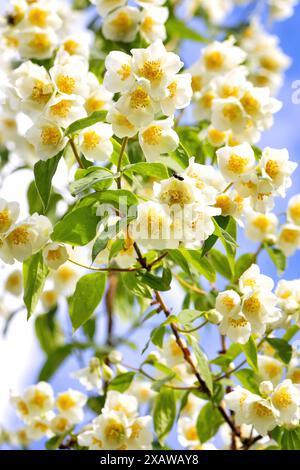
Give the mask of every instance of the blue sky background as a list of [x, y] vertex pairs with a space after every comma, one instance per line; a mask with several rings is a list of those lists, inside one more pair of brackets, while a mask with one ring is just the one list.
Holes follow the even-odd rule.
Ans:
[[[269, 27], [270, 31], [280, 37], [282, 50], [293, 59], [293, 63], [286, 75], [284, 85], [279, 95], [279, 99], [283, 100], [283, 108], [275, 117], [275, 123], [271, 130], [265, 133], [260, 143], [261, 146], [268, 146], [280, 148], [287, 147], [290, 153], [291, 159], [300, 163], [300, 130], [299, 126], [300, 116], [300, 105], [292, 104], [292, 85], [293, 81], [300, 79], [300, 61], [299, 50], [300, 34], [299, 30], [300, 18], [300, 6], [298, 5], [294, 16], [283, 22], [278, 22]], [[43, 362], [43, 357], [39, 352], [33, 332], [31, 336], [32, 344], [31, 359], [22, 371], [16, 371], [20, 376], [20, 392], [24, 386], [35, 382], [38, 370]], [[71, 359], [61, 368], [51, 381], [56, 393], [70, 387], [78, 388], [78, 382], [69, 378], [69, 372], [78, 369], [78, 364], [75, 359]], [[182, 57], [188, 67], [200, 56], [201, 45], [189, 42], [182, 46]], [[219, 347], [219, 338], [208, 328], [205, 333], [205, 337], [201, 338], [201, 343], [210, 357], [214, 356]], [[289, 190], [287, 199], [280, 202], [276, 207], [275, 213], [281, 213], [285, 208], [289, 197], [300, 192], [300, 166], [294, 174], [293, 187]], [[300, 277], [300, 250], [289, 262], [287, 271], [284, 276], [287, 280]], [[181, 297], [180, 291], [176, 287], [174, 292], [165, 294], [166, 301], [174, 309], [174, 313], [178, 313], [180, 307]], [[276, 280], [277, 276], [275, 268], [269, 260], [267, 255], [263, 253], [259, 259], [259, 263], [264, 273], [270, 275]], [[10, 423], [13, 427], [20, 423], [15, 417], [14, 413], [6, 403], [0, 403], [0, 412], [2, 407], [2, 415], [5, 419], [4, 424]], [[240, 237], [241, 252], [256, 250], [256, 245]], [[10, 341], [13, 341], [13, 334], [20, 328], [32, 328], [32, 324], [17, 323], [17, 319], [10, 331]], [[129, 352], [126, 362], [133, 365], [138, 363], [140, 358], [137, 352]], [[148, 339], [149, 330], [142, 330], [136, 339], [143, 346]], [[174, 431], [168, 442], [175, 448], [179, 448]], [[101, 339], [101, 332], [105, 326], [101, 313], [98, 327], [99, 335], [99, 342]], [[230, 22], [234, 24], [236, 18], [244, 16], [244, 10], [239, 10], [237, 16], [231, 16]], [[118, 320], [116, 327], [126, 331], [126, 327]], [[199, 27], [199, 22], [193, 22], [195, 27]], [[39, 443], [33, 448], [42, 448]], [[64, 317], [67, 312], [61, 312]], [[0, 378], [5, 381], [5, 376]]]

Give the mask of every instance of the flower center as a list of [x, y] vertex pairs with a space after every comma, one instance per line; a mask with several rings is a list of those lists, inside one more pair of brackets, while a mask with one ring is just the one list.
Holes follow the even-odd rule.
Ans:
[[72, 408], [76, 405], [76, 401], [67, 393], [63, 393], [65, 394], [61, 394], [57, 399], [57, 407], [62, 410], [65, 411], [66, 411]]
[[131, 27], [132, 27], [132, 20], [128, 14], [124, 12], [120, 12], [115, 19], [111, 22], [112, 26], [116, 28], [119, 31], [125, 34], [129, 32]]
[[28, 15], [28, 21], [34, 26], [40, 27], [41, 28], [45, 28], [47, 25], [48, 12], [44, 10], [37, 8], [35, 8], [31, 10]]
[[144, 142], [148, 145], [157, 145], [159, 144], [162, 133], [162, 129], [160, 126], [156, 125], [149, 127], [148, 129], [143, 132], [143, 136]]
[[241, 98], [241, 103], [243, 106], [246, 112], [251, 116], [255, 115], [259, 110], [260, 108], [259, 102], [248, 92]]
[[38, 51], [40, 50], [42, 51], [46, 51], [51, 46], [51, 42], [47, 34], [45, 33], [36, 33], [29, 43], [29, 46]]
[[265, 405], [257, 402], [253, 404], [253, 408], [256, 415], [261, 418], [268, 417], [272, 416], [272, 410]]
[[271, 224], [271, 223], [267, 216], [262, 214], [255, 218], [255, 219], [253, 223], [254, 226], [263, 233], [267, 233]]
[[235, 319], [231, 317], [229, 319], [229, 323], [231, 327], [236, 328], [242, 328], [247, 326], [248, 325], [248, 321], [244, 318], [240, 317], [242, 318]]
[[239, 106], [235, 104], [231, 103], [227, 104], [223, 107], [223, 114], [225, 118], [232, 122], [236, 121], [241, 120], [242, 116], [242, 112]]
[[59, 142], [61, 138], [61, 134], [58, 128], [54, 127], [44, 127], [41, 132], [41, 140], [44, 145], [49, 145], [54, 146], [58, 145]]
[[65, 51], [72, 55], [76, 54], [77, 50], [79, 46], [79, 43], [72, 39], [70, 39], [65, 41], [63, 46]]
[[272, 400], [275, 407], [280, 409], [284, 408], [288, 408], [293, 402], [291, 395], [289, 391], [286, 387], [282, 387], [278, 392], [274, 393]]
[[141, 87], [138, 87], [131, 93], [130, 104], [133, 109], [145, 108], [150, 105], [150, 98], [147, 92]]
[[248, 313], [253, 314], [257, 314], [259, 311], [261, 307], [261, 304], [258, 298], [254, 295], [245, 300], [244, 303], [244, 310]]
[[144, 19], [143, 23], [141, 25], [141, 30], [142, 30], [147, 33], [151, 33], [153, 31], [153, 27], [155, 23], [154, 22], [153, 18], [150, 16], [146, 16]]
[[4, 232], [8, 230], [11, 225], [11, 221], [10, 214], [8, 210], [9, 209], [5, 209], [1, 212], [0, 213], [0, 232]]
[[158, 59], [154, 61], [146, 61], [143, 66], [139, 70], [139, 74], [143, 77], [151, 82], [155, 82], [161, 80], [162, 76], [163, 76], [163, 72], [161, 68], [161, 63]]
[[53, 115], [60, 118], [66, 118], [68, 115], [70, 111], [72, 104], [72, 102], [67, 100], [62, 100], [56, 104], [51, 106], [50, 108]]
[[89, 131], [84, 133], [84, 139], [83, 143], [86, 149], [89, 150], [93, 150], [97, 147], [101, 140], [101, 137], [94, 131]]
[[223, 66], [224, 62], [224, 57], [221, 52], [217, 51], [213, 51], [204, 55], [204, 60], [206, 68], [209, 70], [215, 71], [220, 69]]
[[124, 81], [128, 79], [130, 77], [131, 73], [131, 69], [130, 65], [126, 64], [123, 64], [119, 70], [117, 72], [119, 76], [120, 76], [122, 81]]
[[31, 98], [31, 99], [39, 104], [46, 104], [49, 100], [51, 97], [52, 93], [51, 86], [47, 86], [44, 82], [40, 80], [36, 80], [32, 91]]
[[24, 225], [19, 227], [18, 227], [9, 234], [7, 238], [9, 242], [13, 245], [19, 245], [28, 243], [30, 239], [28, 231], [28, 226]]
[[235, 174], [241, 175], [245, 172], [248, 162], [248, 158], [243, 157], [236, 154], [232, 154], [229, 159], [228, 162], [227, 166], [228, 170]]
[[269, 160], [266, 162], [266, 166], [265, 168], [266, 172], [271, 179], [276, 179], [280, 173], [280, 168], [279, 163], [275, 160]]
[[299, 232], [295, 230], [291, 229], [284, 229], [281, 234], [281, 237], [284, 242], [294, 244], [292, 243], [296, 243], [299, 237]]
[[74, 93], [75, 88], [76, 86], [76, 82], [74, 78], [67, 75], [59, 75], [56, 80], [57, 86], [60, 92], [61, 91], [63, 93], [70, 94]]

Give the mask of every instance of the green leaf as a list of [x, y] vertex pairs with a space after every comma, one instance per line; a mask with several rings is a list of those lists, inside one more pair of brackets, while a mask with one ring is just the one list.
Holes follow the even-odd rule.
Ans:
[[231, 280], [232, 276], [232, 272], [231, 267], [226, 256], [218, 250], [212, 249], [209, 253], [209, 257], [212, 263], [212, 264], [218, 273], [222, 275], [225, 279]]
[[88, 398], [87, 405], [96, 415], [100, 415], [105, 403], [105, 395], [101, 395], [103, 396], [93, 396]]
[[86, 118], [80, 119], [72, 123], [65, 131], [65, 135], [68, 136], [88, 127], [89, 127], [99, 122], [103, 122], [105, 120], [107, 113], [107, 111], [96, 111]]
[[202, 316], [203, 316], [203, 312], [196, 310], [184, 309], [177, 315], [178, 320], [183, 326], [186, 325], [193, 323], [194, 320]]
[[127, 217], [116, 222], [116, 224], [110, 225], [106, 225], [101, 233], [97, 238], [93, 246], [92, 253], [92, 261], [94, 261], [99, 253], [106, 248], [108, 242], [116, 237], [120, 231], [125, 229], [131, 221], [135, 219], [135, 216], [131, 217]]
[[162, 349], [163, 345], [164, 336], [166, 332], [166, 328], [163, 326], [158, 326], [158, 327], [153, 329], [151, 333], [150, 338], [153, 344], [158, 347]]
[[128, 165], [122, 169], [124, 173], [129, 175], [133, 173], [138, 174], [143, 176], [150, 176], [151, 178], [155, 178], [160, 180], [169, 178], [169, 174], [166, 166], [162, 163], [153, 163], [139, 162], [134, 164]]
[[83, 324], [90, 319], [101, 300], [105, 290], [106, 280], [106, 274], [102, 272], [87, 274], [79, 279], [76, 286], [75, 291], [70, 301], [70, 313], [73, 329], [75, 331]]
[[48, 450], [55, 450], [59, 448], [59, 447], [63, 442], [68, 433], [65, 433], [60, 435], [54, 436], [47, 441], [46, 440], [45, 447]]
[[292, 351], [293, 351], [292, 347], [285, 339], [275, 338], [267, 338], [267, 342], [274, 348], [278, 356], [285, 364], [289, 364], [290, 361], [292, 357]]
[[201, 443], [205, 443], [210, 439], [215, 436], [218, 431], [219, 427], [223, 424], [224, 420], [219, 410], [215, 407], [213, 403], [210, 402], [202, 407], [198, 416], [196, 426], [199, 439]]
[[191, 340], [193, 351], [195, 355], [198, 367], [198, 369], [202, 379], [205, 383], [211, 394], [213, 391], [213, 386], [212, 377], [207, 357], [205, 356], [198, 343], [198, 339], [191, 337]]
[[167, 291], [171, 288], [170, 284], [172, 280], [172, 274], [169, 268], [163, 268], [163, 270], [162, 277], [157, 276], [147, 272], [141, 276], [143, 282], [150, 287], [156, 290], [161, 291]]
[[300, 450], [300, 428], [298, 427], [297, 429], [291, 430], [284, 429], [282, 434], [280, 443], [281, 445], [281, 449], [284, 450]]
[[79, 205], [65, 215], [54, 227], [51, 237], [53, 241], [61, 242], [76, 246], [83, 246], [89, 243], [96, 235], [97, 226], [100, 219], [96, 214], [96, 209], [91, 206], [81, 206]]
[[201, 148], [201, 143], [199, 137], [199, 128], [195, 127], [180, 126], [180, 127], [175, 128], [176, 131], [180, 139], [180, 141], [189, 154], [189, 155], [193, 156], [197, 156], [200, 154]]
[[121, 190], [107, 190], [99, 192], [96, 192], [87, 196], [81, 200], [83, 204], [88, 205], [98, 202], [99, 203], [104, 203], [109, 204], [121, 211], [122, 207], [126, 210], [128, 206], [137, 205], [138, 199], [136, 195], [132, 191], [125, 190], [119, 189]]
[[47, 210], [51, 194], [52, 183], [52, 179], [57, 169], [60, 160], [63, 154], [63, 150], [55, 156], [45, 161], [39, 160], [34, 166], [34, 170], [35, 182], [38, 193], [43, 205], [44, 212]]
[[56, 308], [48, 313], [37, 316], [35, 323], [35, 331], [41, 347], [45, 352], [47, 354], [51, 353], [54, 350], [61, 344], [63, 340], [63, 336], [58, 323], [56, 319]]
[[136, 296], [144, 298], [152, 299], [152, 294], [149, 288], [143, 283], [135, 272], [127, 272], [122, 274], [122, 277], [125, 287]]
[[67, 344], [60, 347], [49, 354], [46, 361], [41, 370], [39, 374], [38, 381], [48, 381], [62, 364], [71, 353], [73, 348], [71, 344]]
[[40, 251], [23, 262], [23, 268], [24, 294], [23, 298], [27, 309], [27, 318], [29, 319], [33, 312], [37, 304], [41, 294], [49, 271], [47, 267], [44, 263], [42, 252]]
[[85, 170], [81, 169], [76, 172], [76, 180], [69, 185], [70, 191], [73, 196], [75, 196], [83, 192], [92, 187], [98, 191], [108, 189], [112, 183], [115, 177], [109, 169], [103, 168], [92, 167]]
[[288, 328], [286, 332], [282, 338], [284, 340], [288, 342], [289, 341], [298, 333], [300, 329], [299, 326], [295, 325], [293, 325], [289, 328]]
[[168, 250], [168, 255], [175, 264], [176, 265], [178, 265], [182, 270], [184, 272], [190, 276], [191, 276], [189, 265], [182, 252], [178, 249], [171, 249], [173, 250]]
[[207, 258], [201, 256], [201, 252], [196, 250], [187, 250], [183, 248], [181, 251], [189, 263], [202, 275], [207, 278], [210, 282], [214, 283], [216, 280], [216, 275], [214, 267], [211, 265]]
[[108, 385], [109, 390], [116, 390], [122, 393], [126, 391], [128, 389], [132, 382], [134, 378], [135, 374], [134, 372], [126, 372], [126, 373], [118, 375], [110, 382], [109, 387]]
[[253, 254], [249, 253], [248, 253], [241, 255], [237, 260], [235, 264], [235, 271], [234, 276], [237, 281], [238, 281], [242, 274], [253, 264], [253, 260], [254, 260]]
[[283, 273], [285, 271], [287, 263], [287, 259], [283, 252], [279, 249], [272, 246], [270, 246], [266, 243], [265, 242], [264, 246], [276, 268], [279, 275]]
[[242, 349], [246, 357], [248, 363], [257, 373], [258, 368], [257, 357], [257, 348], [254, 340], [252, 336], [250, 336], [249, 340], [246, 344], [242, 345], [241, 346]]
[[170, 155], [172, 159], [173, 160], [182, 168], [187, 168], [189, 164], [189, 160], [190, 156], [186, 149], [184, 148], [182, 144], [181, 143], [173, 153], [172, 151]]
[[176, 377], [176, 373], [175, 372], [172, 372], [164, 378], [154, 381], [150, 388], [154, 391], [159, 392], [162, 388], [165, 385]]
[[187, 26], [186, 22], [185, 22], [173, 16], [169, 18], [166, 24], [166, 27], [168, 35], [173, 38], [177, 38], [186, 40], [190, 40], [198, 42], [204, 43], [208, 42], [208, 39], [198, 33], [198, 32]]
[[155, 400], [154, 405], [153, 415], [154, 423], [154, 429], [157, 434], [159, 441], [163, 440], [169, 433], [171, 430], [175, 421], [176, 415], [176, 402], [175, 397], [174, 390], [163, 387], [160, 391]]
[[245, 368], [238, 371], [233, 374], [237, 377], [237, 378], [243, 387], [252, 392], [252, 393], [259, 394], [259, 388], [257, 382], [256, 376], [254, 371], [250, 369]]

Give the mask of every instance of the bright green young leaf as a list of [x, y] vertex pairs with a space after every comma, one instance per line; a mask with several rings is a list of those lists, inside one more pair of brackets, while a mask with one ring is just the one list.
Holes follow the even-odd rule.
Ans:
[[253, 254], [249, 253], [245, 254], [241, 255], [237, 260], [235, 264], [235, 270], [234, 277], [237, 281], [245, 271], [253, 264], [253, 260], [254, 260]]
[[246, 344], [242, 345], [241, 346], [242, 349], [246, 357], [248, 364], [256, 371], [258, 370], [257, 355], [257, 348], [254, 340], [252, 336], [250, 336], [249, 340]]
[[204, 406], [203, 406], [198, 416], [196, 425], [197, 431], [198, 436], [201, 443], [205, 443], [210, 439], [215, 436], [218, 431], [219, 427], [223, 424], [224, 420], [221, 414], [216, 406], [215, 407], [213, 403], [209, 402]]
[[212, 264], [218, 273], [222, 275], [225, 279], [231, 280], [232, 276], [231, 266], [230, 265], [228, 261], [228, 259], [224, 254], [219, 251], [215, 249], [211, 249], [209, 253], [209, 257]]
[[179, 313], [177, 317], [179, 322], [184, 326], [185, 325], [193, 323], [193, 321], [202, 316], [204, 312], [199, 311], [195, 310], [185, 309]]
[[61, 242], [76, 246], [83, 246], [89, 243], [96, 235], [97, 226], [100, 219], [96, 214], [96, 209], [91, 206], [83, 206], [78, 205], [64, 216], [54, 227], [51, 237], [53, 241]]
[[132, 382], [134, 378], [135, 374], [134, 372], [126, 372], [126, 373], [118, 375], [109, 383], [109, 390], [114, 390], [118, 391], [122, 393], [126, 391], [128, 389]]
[[211, 264], [206, 257], [202, 257], [200, 251], [194, 250], [188, 250], [183, 248], [181, 251], [185, 257], [192, 267], [194, 267], [198, 272], [200, 274], [207, 278], [210, 282], [214, 283], [216, 280], [216, 275], [214, 267]]
[[154, 405], [153, 417], [154, 421], [154, 428], [157, 434], [159, 442], [167, 436], [171, 430], [175, 421], [176, 415], [176, 402], [175, 397], [174, 390], [163, 387], [160, 391], [155, 400]]
[[245, 368], [238, 371], [234, 373], [234, 374], [239, 381], [243, 387], [252, 392], [252, 393], [259, 394], [259, 390], [258, 383], [255, 372], [251, 369], [249, 369]]
[[65, 135], [68, 136], [78, 132], [99, 122], [103, 122], [105, 120], [107, 113], [106, 111], [97, 111], [85, 118], [76, 121], [71, 124], [65, 131]]
[[132, 173], [141, 175], [142, 176], [149, 176], [160, 180], [169, 178], [169, 174], [167, 168], [164, 164], [160, 163], [153, 163], [139, 162], [134, 164], [128, 165], [122, 170], [126, 174], [131, 175]]
[[70, 301], [70, 315], [74, 332], [83, 324], [90, 319], [101, 300], [105, 290], [106, 280], [106, 274], [102, 272], [96, 272], [81, 277], [77, 283], [75, 291]]
[[284, 429], [282, 433], [280, 442], [281, 448], [281, 450], [292, 450], [297, 451], [295, 450], [300, 450], [300, 428], [298, 427], [297, 429], [291, 430]]
[[166, 24], [166, 28], [169, 36], [173, 37], [180, 39], [190, 40], [198, 42], [204, 43], [208, 42], [207, 38], [199, 34], [199, 33], [188, 26], [185, 22], [173, 16], [169, 18]]
[[113, 175], [111, 171], [105, 168], [90, 167], [90, 168], [84, 170], [82, 169], [78, 170], [76, 174], [76, 180], [69, 185], [70, 191], [73, 196], [75, 196], [83, 192], [92, 187], [98, 191], [108, 189], [111, 185], [114, 179], [115, 175]]
[[283, 252], [279, 249], [272, 246], [270, 246], [266, 243], [265, 242], [264, 246], [276, 268], [279, 275], [283, 273], [285, 271], [287, 263], [287, 259]]
[[198, 343], [198, 342], [199, 341], [192, 337], [191, 340], [192, 347], [196, 358], [198, 369], [199, 372], [202, 379], [205, 383], [211, 394], [213, 391], [213, 385], [211, 372], [209, 366], [208, 360], [207, 358], [202, 351]]
[[24, 297], [24, 302], [26, 306], [27, 310], [27, 318], [29, 319], [33, 312], [39, 300], [41, 294], [49, 271], [47, 267], [44, 263], [42, 252], [39, 252], [32, 256], [28, 259], [24, 261], [23, 266]]

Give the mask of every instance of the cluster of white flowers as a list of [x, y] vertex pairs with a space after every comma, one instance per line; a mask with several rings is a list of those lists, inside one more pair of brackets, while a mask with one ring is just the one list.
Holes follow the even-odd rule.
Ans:
[[293, 384], [290, 379], [286, 379], [274, 388], [272, 382], [268, 381], [262, 381], [259, 388], [261, 395], [254, 394], [243, 388], [239, 387], [224, 397], [228, 408], [234, 411], [237, 425], [244, 424], [253, 425], [256, 431], [261, 435], [265, 435], [272, 430], [278, 425], [289, 428], [295, 427], [299, 424], [300, 410], [300, 395], [299, 388]]
[[66, 2], [62, 2], [58, 0], [39, 0], [35, 1], [27, 0], [11, 0], [7, 14], [2, 18], [1, 25], [1, 36], [7, 48], [11, 48], [12, 52], [16, 57], [40, 59], [47, 59], [52, 57], [54, 51], [58, 46], [61, 40], [67, 38], [70, 32], [78, 23], [76, 14]]
[[36, 213], [24, 220], [17, 222], [19, 214], [19, 205], [15, 202], [8, 202], [0, 198], [0, 258], [6, 263], [13, 264], [15, 260], [22, 262], [43, 248], [49, 239], [52, 229], [52, 225], [48, 218]]
[[19, 438], [20, 444], [26, 447], [32, 442], [42, 439], [44, 437], [49, 437], [66, 433], [83, 420], [84, 416], [83, 408], [87, 399], [85, 395], [78, 391], [71, 389], [64, 392], [60, 393], [55, 397], [51, 386], [45, 382], [39, 382], [38, 384], [30, 386], [20, 395], [12, 394], [10, 400], [18, 415], [24, 421], [25, 427], [18, 431], [15, 437]]
[[91, 450], [146, 450], [152, 448], [152, 442], [153, 438], [151, 430], [152, 419], [151, 416], [138, 416], [138, 401], [134, 396], [114, 391], [109, 391], [106, 398], [105, 405], [100, 415], [94, 419], [92, 423], [84, 428], [84, 429], [78, 436], [78, 444]]
[[142, 8], [135, 6], [129, 6], [127, 0], [92, 0], [92, 3], [96, 6], [99, 13], [103, 18], [102, 32], [104, 37], [109, 40], [113, 41], [129, 43], [134, 41], [139, 32], [141, 36], [146, 42], [151, 43], [157, 39], [166, 40], [166, 33], [165, 22], [167, 21], [169, 14], [168, 8], [162, 6], [166, 0], [136, 0], [137, 5]]
[[[133, 49], [130, 55], [121, 52], [113, 51], [107, 57], [105, 62], [106, 68], [104, 79], [104, 85], [111, 93], [121, 93], [119, 98], [109, 112], [107, 119], [111, 123], [114, 134], [119, 138], [128, 137], [134, 137], [139, 131], [139, 141], [147, 161], [159, 161], [161, 155], [174, 151], [180, 142], [176, 133], [172, 130], [174, 113], [178, 109], [182, 109], [189, 105], [192, 94], [190, 74], [178, 74], [183, 65], [178, 55], [167, 51], [161, 41], [157, 40], [146, 49]], [[168, 118], [160, 119], [162, 115]]]
[[[210, 23], [214, 25], [222, 25], [236, 6], [240, 6], [247, 5], [251, 3], [254, 3], [253, 0], [192, 0], [187, 2], [188, 15], [191, 16], [199, 11], [204, 13]], [[269, 11], [269, 16], [271, 20], [280, 21], [287, 19], [293, 15], [294, 9], [298, 2], [298, 0], [267, 0], [267, 4]]]
[[240, 143], [245, 142], [254, 143], [259, 140], [261, 132], [271, 127], [273, 122], [273, 114], [280, 110], [282, 104], [270, 95], [270, 89], [266, 87], [256, 87], [248, 78], [248, 68], [242, 65], [247, 57], [247, 53], [235, 44], [235, 39], [232, 37], [222, 42], [215, 41], [203, 49], [201, 57], [190, 69], [194, 94], [194, 115], [197, 120], [208, 120], [212, 125], [207, 129], [209, 142], [217, 146], [232, 142]]
[[242, 49], [247, 52], [247, 60], [246, 64], [249, 71], [248, 79], [257, 87], [269, 87], [273, 95], [277, 93], [283, 82], [283, 72], [291, 65], [291, 60], [282, 50], [279, 45], [279, 37], [269, 34], [263, 27], [256, 17], [250, 23], [248, 27], [243, 30], [239, 40], [239, 44]]
[[155, 201], [149, 201], [138, 204], [138, 212], [137, 219], [129, 225], [131, 237], [145, 247], [154, 249], [177, 248], [181, 242], [191, 247], [198, 246], [212, 234], [215, 228], [212, 217], [221, 213], [220, 209], [214, 206], [218, 192], [224, 181], [218, 171], [211, 167], [195, 163], [194, 159], [190, 159], [189, 167], [181, 173], [155, 184], [153, 190]]
[[274, 283], [271, 278], [260, 273], [260, 268], [254, 264], [243, 273], [239, 280], [239, 288], [241, 295], [233, 290], [227, 290], [219, 293], [216, 299], [216, 309], [222, 316], [222, 320], [219, 328], [221, 333], [228, 336], [232, 341], [244, 344], [249, 340], [251, 334], [263, 335], [268, 325], [278, 321], [281, 317], [281, 310], [277, 307], [278, 301], [277, 297], [272, 291]]

